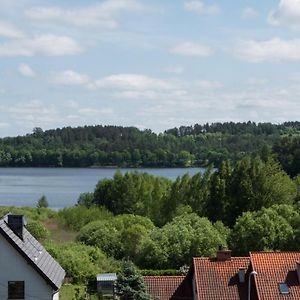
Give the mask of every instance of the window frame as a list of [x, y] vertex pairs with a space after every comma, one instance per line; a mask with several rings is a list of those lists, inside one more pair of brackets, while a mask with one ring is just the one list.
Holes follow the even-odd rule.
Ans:
[[25, 281], [8, 281], [8, 299], [25, 299]]

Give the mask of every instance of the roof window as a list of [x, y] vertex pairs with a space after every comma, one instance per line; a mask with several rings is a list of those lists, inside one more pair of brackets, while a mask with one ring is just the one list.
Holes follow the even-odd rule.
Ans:
[[289, 294], [289, 288], [287, 284], [285, 283], [279, 283], [279, 289], [281, 294]]

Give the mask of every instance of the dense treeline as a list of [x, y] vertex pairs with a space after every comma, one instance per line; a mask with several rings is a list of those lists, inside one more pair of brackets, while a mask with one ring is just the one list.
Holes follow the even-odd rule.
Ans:
[[173, 182], [164, 178], [157, 177], [144, 173], [131, 172], [124, 174], [116, 172], [113, 179], [104, 179], [98, 183], [94, 192], [80, 199], [80, 204], [102, 206], [115, 214], [121, 214], [125, 213], [141, 215], [150, 218], [156, 225], [160, 226], [172, 220], [178, 213], [184, 210], [191, 211], [202, 217], [207, 217], [214, 222], [219, 220], [230, 227], [242, 213], [248, 211], [254, 211], [277, 204], [293, 204], [297, 197], [297, 180], [292, 180], [271, 157], [265, 162], [258, 156], [249, 157], [247, 156], [232, 166], [229, 161], [224, 161], [218, 170], [208, 168], [204, 174], [199, 173], [193, 176], [186, 175], [179, 177]]
[[[153, 176], [146, 173], [116, 173], [113, 179], [100, 180], [93, 193], [82, 194], [77, 207], [63, 209], [59, 213], [66, 225], [79, 230], [77, 240], [88, 246], [99, 247], [107, 256], [119, 260], [127, 257], [142, 269], [177, 269], [191, 262], [192, 256], [214, 256], [219, 246], [226, 246], [233, 250], [235, 255], [247, 255], [249, 251], [286, 250], [300, 250], [300, 212], [299, 177], [291, 179], [271, 156], [265, 161], [258, 156], [246, 156], [235, 164], [225, 160], [218, 170], [209, 169], [203, 174], [197, 174], [193, 176], [185, 175], [173, 182], [163, 178]], [[81, 220], [79, 227], [77, 220]]]
[[[25, 136], [9, 137], [0, 139], [0, 166], [27, 167], [86, 167], [93, 166], [144, 167], [175, 167], [206, 166], [212, 163], [217, 167], [225, 159], [236, 161], [243, 157], [246, 153], [258, 153], [264, 149], [271, 149], [275, 143], [274, 151], [280, 155], [280, 144], [281, 138], [287, 139], [287, 143], [291, 143], [291, 139], [299, 134], [300, 128], [300, 122], [288, 122], [278, 125], [267, 123], [255, 123], [251, 122], [237, 123], [230, 122], [226, 123], [217, 123], [180, 127], [167, 130], [163, 133], [157, 134], [149, 130], [142, 130], [132, 127], [108, 126], [89, 126], [74, 128], [69, 127], [44, 131], [40, 128], [35, 128], [33, 133]], [[298, 169], [292, 170], [292, 174], [298, 174]]]

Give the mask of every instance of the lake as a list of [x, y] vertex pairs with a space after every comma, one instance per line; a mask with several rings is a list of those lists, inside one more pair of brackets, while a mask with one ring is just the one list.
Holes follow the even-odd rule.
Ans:
[[[50, 208], [58, 209], [76, 204], [79, 195], [84, 192], [92, 192], [99, 180], [106, 178], [112, 178], [117, 169], [109, 168], [98, 169], [85, 168], [0, 168], [0, 206], [36, 206], [37, 201], [42, 195], [46, 195]], [[169, 168], [153, 169], [149, 168], [145, 169], [141, 168], [137, 169], [120, 169], [123, 173], [136, 171], [141, 172], [147, 172], [154, 175], [167, 177], [172, 180], [187, 173], [193, 175], [206, 169], [201, 168]]]

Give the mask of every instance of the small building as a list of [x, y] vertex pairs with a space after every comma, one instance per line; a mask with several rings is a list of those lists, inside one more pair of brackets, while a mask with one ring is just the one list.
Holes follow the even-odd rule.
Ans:
[[116, 299], [116, 289], [115, 285], [116, 283], [117, 277], [116, 273], [106, 273], [104, 274], [98, 274], [97, 277], [97, 289], [100, 299]]
[[58, 300], [60, 287], [65, 276], [65, 272], [63, 269], [45, 249], [30, 233], [26, 228], [26, 222], [24, 216], [18, 215], [6, 214], [0, 221], [0, 299], [19, 299], [32, 300], [36, 299], [51, 300]]

